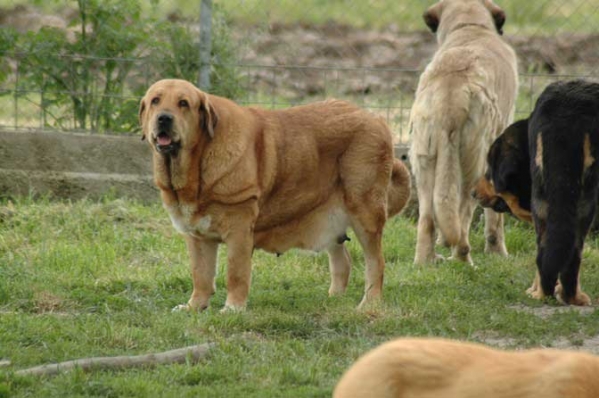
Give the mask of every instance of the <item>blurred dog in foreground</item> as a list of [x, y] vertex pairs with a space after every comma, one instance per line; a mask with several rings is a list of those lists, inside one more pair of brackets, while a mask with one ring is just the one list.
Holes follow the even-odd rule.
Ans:
[[489, 348], [484, 345], [439, 339], [415, 339], [405, 338], [386, 343], [365, 354], [342, 376], [333, 393], [333, 398], [536, 398], [599, 398], [599, 357], [586, 353], [547, 349], [537, 349], [522, 351], [505, 351]]

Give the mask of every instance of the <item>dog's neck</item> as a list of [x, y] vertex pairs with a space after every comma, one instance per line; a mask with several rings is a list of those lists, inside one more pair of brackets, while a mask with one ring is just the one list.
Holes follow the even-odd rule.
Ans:
[[456, 31], [465, 28], [471, 27], [482, 28], [486, 30], [492, 30], [490, 27], [482, 23], [468, 22], [463, 22], [458, 24], [454, 27], [452, 31]]
[[197, 148], [192, 150], [182, 149], [175, 155], [165, 155], [155, 152], [153, 156], [154, 176], [156, 186], [162, 191], [163, 195], [167, 195], [177, 202], [182, 201], [195, 201], [199, 197], [201, 188], [201, 161], [203, 148]]

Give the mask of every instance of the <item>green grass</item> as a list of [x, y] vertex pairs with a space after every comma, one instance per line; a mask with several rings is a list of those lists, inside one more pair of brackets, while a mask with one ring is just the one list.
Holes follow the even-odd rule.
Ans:
[[[399, 216], [391, 221], [385, 232], [384, 251], [387, 263], [383, 306], [370, 312], [355, 311], [363, 290], [363, 259], [355, 239], [348, 243], [355, 265], [346, 296], [327, 298], [329, 280], [326, 256], [291, 252], [280, 257], [257, 251], [253, 259], [253, 278], [248, 309], [245, 313], [219, 314], [225, 299], [225, 254], [220, 252], [218, 288], [210, 309], [201, 314], [171, 313], [171, 307], [186, 302], [191, 289], [187, 256], [182, 238], [176, 234], [159, 203], [150, 206], [123, 200], [85, 201], [66, 203], [25, 199], [0, 202], [0, 359], [10, 359], [13, 364], [0, 372], [0, 396], [27, 397], [33, 396], [56, 397], [95, 396], [111, 397], [186, 396], [219, 397], [326, 397], [344, 370], [363, 352], [396, 336], [440, 336], [463, 339], [506, 338], [518, 346], [549, 345], [560, 337], [578, 344], [586, 337], [599, 333], [599, 311], [584, 315], [572, 310], [542, 318], [517, 310], [517, 305], [535, 309], [542, 305], [523, 294], [534, 276], [534, 233], [529, 226], [509, 220], [506, 241], [512, 257], [505, 259], [483, 255], [482, 225], [475, 225], [471, 236], [477, 268], [451, 262], [423, 267], [412, 266], [415, 231], [414, 221]], [[209, 357], [197, 365], [174, 365], [126, 371], [102, 371], [89, 374], [77, 371], [52, 378], [17, 377], [10, 372], [30, 366], [93, 356], [130, 355], [167, 350], [206, 342], [217, 343]], [[591, 238], [585, 251], [582, 279], [585, 290], [596, 298], [599, 291], [599, 241]]]

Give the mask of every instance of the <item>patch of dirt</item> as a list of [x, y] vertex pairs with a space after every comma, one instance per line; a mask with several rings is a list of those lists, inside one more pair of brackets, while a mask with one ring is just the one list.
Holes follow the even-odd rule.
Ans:
[[[252, 86], [261, 85], [295, 93], [298, 97], [318, 94], [328, 89], [323, 85], [335, 79], [335, 73], [341, 71], [344, 87], [340, 88], [343, 94], [378, 92], [383, 93], [395, 90], [415, 92], [418, 75], [432, 57], [437, 47], [435, 36], [427, 31], [401, 32], [395, 26], [381, 31], [360, 29], [341, 25], [330, 24], [325, 26], [295, 25], [275, 25], [267, 29], [238, 30], [233, 32], [235, 40], [246, 44], [247, 50], [241, 54], [241, 63], [249, 65], [278, 65], [282, 68], [247, 68]], [[520, 73], [565, 74], [588, 74], [596, 71], [599, 54], [599, 34], [561, 34], [549, 37], [533, 36], [506, 36], [506, 40], [514, 47], [519, 59]], [[373, 68], [354, 74], [361, 79], [347, 79], [355, 68]], [[328, 70], [330, 75], [328, 81], [321, 76]], [[413, 73], [398, 74], [398, 70]]]
[[509, 307], [509, 308], [517, 311], [535, 315], [541, 319], [547, 319], [556, 314], [577, 313], [581, 315], [589, 315], [595, 312], [596, 308], [592, 306], [558, 306], [544, 305], [537, 307], [532, 307], [521, 304], [517, 304]]
[[[516, 311], [534, 315], [545, 321], [552, 316], [558, 314], [576, 313], [585, 316], [593, 314], [597, 308], [593, 306], [587, 306], [583, 307], [577, 306], [556, 306], [544, 305], [537, 307], [532, 307], [521, 304], [508, 307]], [[575, 334], [566, 338], [562, 337], [552, 341], [550, 347], [552, 348], [579, 351], [583, 351], [599, 355], [599, 335], [591, 337]], [[481, 331], [473, 333], [472, 339], [481, 343], [491, 346], [503, 349], [524, 349], [517, 339], [500, 336], [496, 331]]]

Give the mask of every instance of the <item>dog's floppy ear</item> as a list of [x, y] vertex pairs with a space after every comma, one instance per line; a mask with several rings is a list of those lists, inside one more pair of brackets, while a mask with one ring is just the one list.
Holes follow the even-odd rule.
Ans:
[[504, 11], [491, 0], [484, 0], [484, 3], [487, 9], [491, 12], [497, 31], [500, 35], [503, 35], [503, 27], [505, 23], [506, 19], [506, 15]]
[[200, 118], [200, 129], [210, 136], [211, 139], [214, 138], [214, 132], [216, 128], [218, 121], [218, 115], [216, 111], [210, 102], [208, 95], [200, 92], [200, 104], [199, 108]]
[[140, 125], [142, 126], [142, 136], [141, 140], [143, 141], [145, 138], [145, 133], [143, 129], [143, 115], [146, 109], [145, 101], [145, 97], [141, 99], [140, 104], [138, 116]]
[[441, 12], [442, 3], [438, 3], [427, 9], [423, 16], [424, 21], [429, 28], [433, 33], [436, 33], [440, 22]]

